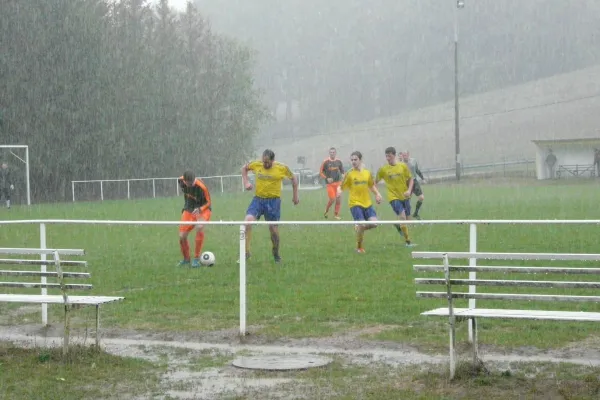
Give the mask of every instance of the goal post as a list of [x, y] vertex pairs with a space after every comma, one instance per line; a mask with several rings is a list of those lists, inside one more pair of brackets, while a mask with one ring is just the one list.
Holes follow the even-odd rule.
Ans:
[[[14, 157], [20, 161], [25, 164], [25, 177], [26, 187], [27, 201], [27, 205], [31, 205], [31, 199], [30, 176], [29, 149], [28, 145], [0, 145], [0, 149], [7, 149], [9, 153]], [[23, 158], [14, 152], [15, 149], [24, 149], [25, 151], [24, 158]]]

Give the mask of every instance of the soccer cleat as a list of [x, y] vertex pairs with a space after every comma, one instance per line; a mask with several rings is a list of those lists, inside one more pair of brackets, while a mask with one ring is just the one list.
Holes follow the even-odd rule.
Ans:
[[201, 266], [200, 262], [198, 258], [194, 258], [192, 261], [191, 266], [193, 268], [199, 268]]
[[190, 260], [181, 260], [178, 264], [178, 266], [186, 266], [190, 265]]
[[323, 217], [325, 218], [323, 219], [328, 219], [328, 213], [324, 213]]
[[357, 253], [362, 254], [366, 253], [365, 249], [363, 248], [357, 248], [356, 251]]
[[[246, 252], [245, 259], [248, 260], [252, 257], [251, 256], [249, 252]], [[239, 258], [237, 262], [239, 265], [240, 261]]]
[[341, 217], [339, 215], [335, 215], [334, 218], [337, 220], [341, 220]]
[[414, 214], [416, 215], [413, 215], [413, 218], [417, 220], [421, 220], [421, 218], [418, 214]]
[[278, 264], [282, 262], [282, 260], [280, 256], [278, 255], [274, 255], [274, 262]]
[[405, 245], [405, 247], [415, 247], [418, 245], [410, 242], [406, 242]]

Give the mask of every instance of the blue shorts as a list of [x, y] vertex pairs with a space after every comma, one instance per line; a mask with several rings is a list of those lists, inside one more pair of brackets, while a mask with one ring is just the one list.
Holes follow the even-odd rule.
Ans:
[[390, 201], [390, 204], [392, 208], [396, 215], [400, 215], [404, 211], [406, 216], [410, 216], [411, 214], [411, 208], [410, 199], [408, 199], [403, 201], [399, 200], [394, 200]]
[[373, 207], [371, 206], [367, 207], [367, 208], [359, 206], [354, 206], [350, 208], [350, 209], [352, 216], [355, 221], [366, 221], [370, 218], [376, 217], [376, 213]]
[[279, 198], [263, 198], [255, 196], [249, 206], [247, 210], [246, 215], [252, 215], [258, 220], [264, 215], [266, 221], [280, 221], [281, 199]]

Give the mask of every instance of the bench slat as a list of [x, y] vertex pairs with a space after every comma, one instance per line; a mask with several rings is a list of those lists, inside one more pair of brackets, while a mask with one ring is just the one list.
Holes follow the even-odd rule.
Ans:
[[[600, 321], [600, 313], [596, 312], [583, 312], [561, 311], [525, 310], [497, 309], [484, 309], [476, 308], [472, 309], [466, 308], [453, 308], [453, 312], [456, 317], [476, 317], [514, 319], [554, 320], [573, 321]], [[448, 308], [440, 308], [421, 313], [421, 315], [436, 316], [441, 316], [448, 317], [449, 313]]]
[[45, 249], [23, 248], [0, 248], [0, 254], [28, 255], [41, 255], [45, 254], [48, 255], [52, 255], [56, 250], [60, 255], [81, 256], [85, 255], [85, 251], [81, 249]]
[[[589, 289], [600, 288], [600, 282], [584, 282], [562, 281], [547, 281], [503, 280], [463, 279], [450, 279], [451, 285], [464, 286], [470, 285], [475, 286], [492, 286], [515, 287], [528, 287], [551, 288], [568, 288]], [[415, 284], [427, 284], [446, 285], [446, 280], [442, 278], [415, 278]]]
[[[584, 296], [560, 295], [521, 294], [493, 293], [476, 293], [452, 292], [452, 298], [463, 299], [499, 300], [517, 300], [540, 301], [552, 301], [575, 302], [600, 302], [600, 296]], [[430, 292], [416, 291], [417, 297], [428, 298], [440, 298], [447, 299], [449, 295], [445, 292]]]
[[518, 260], [573, 261], [600, 261], [600, 254], [580, 254], [558, 253], [503, 253], [481, 252], [412, 252], [412, 257], [422, 259], [442, 259], [445, 254], [450, 259], [469, 259]]
[[[7, 294], [0, 294], [0, 302], [30, 303], [43, 304], [64, 304], [64, 300], [62, 295], [29, 295]], [[98, 296], [68, 296], [69, 304], [94, 305], [124, 300], [124, 297]]]
[[[570, 267], [528, 267], [506, 266], [461, 266], [450, 266], [450, 271], [461, 272], [491, 272], [514, 273], [554, 273], [577, 274], [600, 274], [600, 268], [596, 268], [592, 267], [588, 268]], [[414, 265], [414, 270], [420, 272], [444, 272], [444, 266], [440, 265]]]
[[[37, 260], [15, 259], [0, 259], [0, 264], [26, 265], [49, 265], [53, 263], [53, 260]], [[87, 267], [87, 261], [60, 260], [60, 264], [63, 266], [80, 266]]]
[[[37, 271], [26, 271], [4, 270], [0, 270], [0, 276], [23, 276], [46, 277], [58, 277], [58, 273], [49, 271], [45, 272]], [[63, 272], [63, 277], [76, 278], [90, 278], [92, 274], [83, 272]]]
[[[61, 285], [58, 283], [21, 282], [0, 282], [0, 287], [25, 288], [40, 288], [57, 289], [61, 289]], [[91, 289], [93, 285], [89, 284], [65, 284], [65, 289]]]

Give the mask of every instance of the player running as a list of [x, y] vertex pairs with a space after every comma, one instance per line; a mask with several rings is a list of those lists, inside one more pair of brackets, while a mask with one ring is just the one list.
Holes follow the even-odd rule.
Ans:
[[[353, 168], [346, 174], [342, 183], [337, 189], [337, 196], [340, 198], [343, 190], [349, 190], [349, 205], [352, 216], [355, 221], [377, 221], [376, 213], [373, 207], [369, 191], [375, 193], [377, 205], [381, 203], [381, 196], [376, 186], [370, 171], [362, 167], [362, 155], [358, 150], [351, 154], [350, 160]], [[357, 224], [355, 229], [357, 237], [357, 245], [356, 252], [361, 253], [365, 253], [363, 246], [364, 231], [371, 229], [376, 228], [377, 224]]]
[[[380, 168], [377, 173], [375, 181], [377, 183], [383, 179], [386, 185], [388, 201], [396, 215], [402, 220], [406, 220], [410, 215], [411, 210], [410, 199], [413, 187], [414, 180], [406, 163], [396, 161], [396, 151], [394, 147], [388, 147], [385, 151], [385, 156], [388, 164]], [[404, 236], [406, 247], [412, 247], [416, 245], [411, 242], [409, 235], [407, 224], [394, 225], [402, 237]]]
[[2, 163], [0, 169], [0, 198], [4, 198], [5, 200], [6, 207], [10, 209], [11, 205], [11, 191], [14, 190], [14, 185], [11, 178], [11, 173], [8, 167], [8, 163]]
[[[211, 200], [209, 191], [203, 182], [199, 179], [195, 177], [194, 173], [190, 171], [186, 171], [178, 180], [179, 185], [183, 193], [185, 201], [182, 212], [181, 221], [187, 222], [196, 221], [209, 221], [211, 216]], [[190, 248], [188, 240], [188, 235], [195, 227], [196, 229], [194, 256], [191, 266], [195, 268], [201, 265], [199, 260], [204, 240], [204, 225], [200, 223], [195, 225], [191, 224], [182, 224], [179, 228], [179, 241], [183, 259], [178, 265], [182, 266], [190, 264]]]
[[418, 180], [416, 179], [417, 175], [423, 183], [427, 183], [425, 179], [419, 168], [418, 162], [413, 158], [410, 157], [409, 151], [405, 151], [400, 154], [401, 161], [403, 161], [408, 167], [414, 179], [413, 189], [412, 190], [411, 195], [414, 194], [417, 196], [418, 200], [416, 204], [415, 210], [412, 216], [414, 218], [420, 220], [419, 211], [423, 203], [424, 199], [424, 195]]
[[324, 215], [324, 218], [328, 218], [329, 210], [335, 201], [334, 216], [336, 220], [340, 219], [339, 213], [341, 204], [341, 198], [337, 196], [337, 189], [340, 185], [344, 177], [344, 169], [342, 161], [336, 157], [336, 149], [332, 146], [329, 150], [329, 157], [323, 161], [320, 170], [320, 176], [327, 181], [327, 187], [328, 201]]
[[[266, 221], [279, 221], [280, 217], [282, 181], [286, 178], [292, 180], [293, 192], [293, 205], [299, 204], [298, 187], [298, 180], [287, 165], [275, 161], [275, 153], [268, 149], [263, 152], [262, 159], [250, 162], [242, 167], [241, 172], [244, 186], [246, 190], [252, 190], [253, 186], [248, 179], [248, 172], [253, 171], [256, 178], [256, 192], [247, 210], [246, 214], [245, 221], [255, 221], [260, 219], [264, 215]], [[272, 254], [276, 263], [281, 263], [281, 258], [279, 252], [280, 237], [277, 225], [269, 225], [272, 244]], [[246, 225], [246, 259], [250, 259], [250, 253], [251, 225]]]

